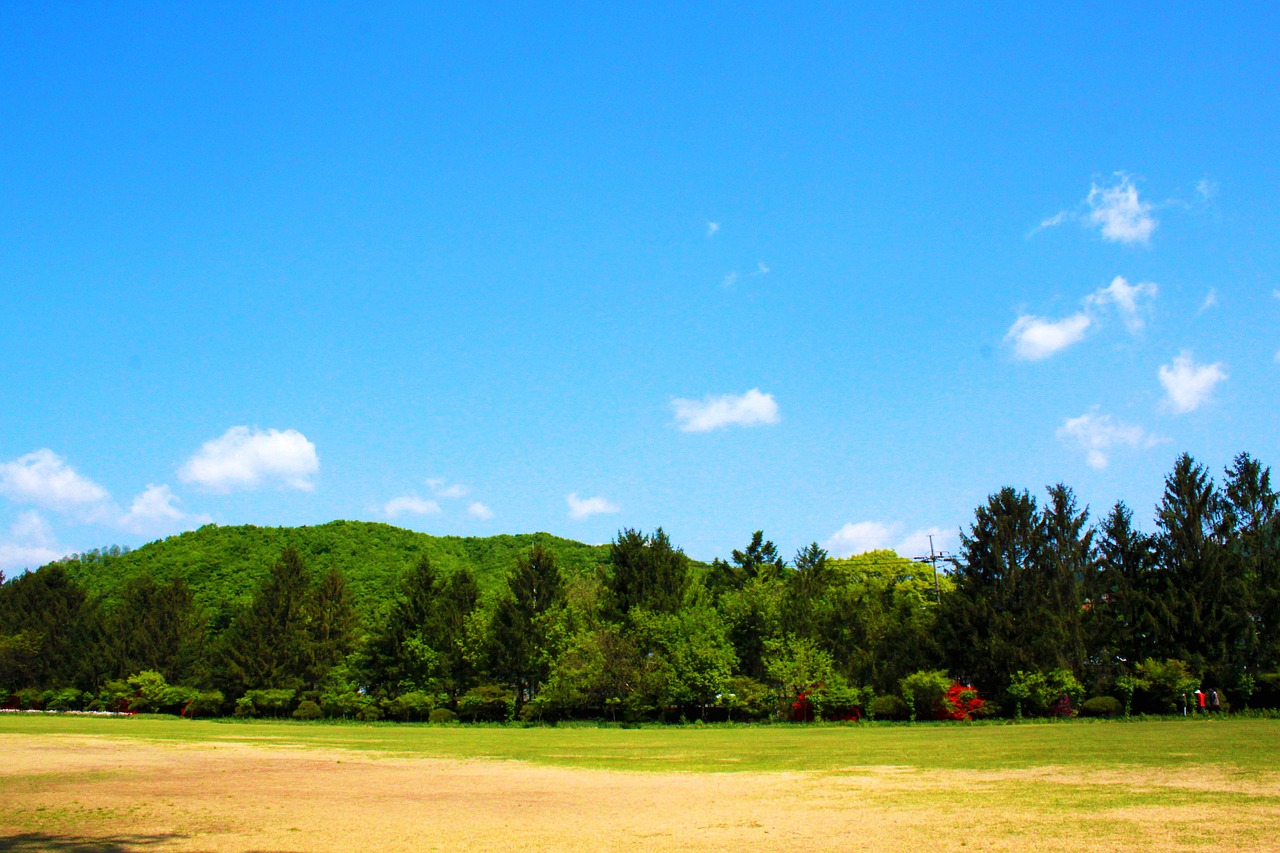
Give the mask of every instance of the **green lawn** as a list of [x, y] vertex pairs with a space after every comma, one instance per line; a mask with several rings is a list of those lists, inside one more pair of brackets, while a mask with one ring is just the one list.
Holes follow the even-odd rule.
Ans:
[[1208, 766], [1234, 775], [1273, 772], [1280, 766], [1280, 720], [1205, 719], [1121, 722], [1082, 721], [1012, 725], [923, 724], [915, 725], [650, 727], [637, 729], [578, 727], [535, 728], [375, 724], [368, 725], [263, 721], [187, 721], [169, 717], [97, 718], [0, 715], [0, 734], [63, 735], [192, 743], [249, 742], [268, 746], [313, 747], [356, 750], [399, 756], [501, 759], [562, 766], [641, 771], [829, 771], [868, 766], [906, 766], [921, 770], [1015, 770], [1050, 766], [1093, 770], [1139, 768], [1167, 770]]

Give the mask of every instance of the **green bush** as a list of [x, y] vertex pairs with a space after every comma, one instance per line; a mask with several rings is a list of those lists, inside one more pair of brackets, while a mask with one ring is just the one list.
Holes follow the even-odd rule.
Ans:
[[776, 710], [777, 702], [776, 697], [767, 685], [747, 676], [737, 676], [728, 679], [718, 701], [726, 709], [729, 720], [758, 720], [766, 717]]
[[1118, 717], [1124, 713], [1124, 707], [1119, 700], [1111, 696], [1099, 696], [1086, 700], [1081, 707], [1081, 712], [1084, 716], [1095, 717]]
[[377, 704], [377, 700], [363, 693], [352, 690], [336, 690], [321, 693], [318, 703], [326, 717], [345, 719], [367, 719], [366, 709]]
[[216, 716], [222, 712], [225, 701], [222, 691], [212, 690], [214, 691], [200, 691], [195, 694], [183, 710], [183, 715], [187, 717], [199, 717]]
[[1187, 663], [1177, 659], [1166, 659], [1162, 661], [1149, 658], [1136, 665], [1135, 702], [1139, 710], [1148, 713], [1172, 714], [1180, 712], [1184, 698], [1194, 711], [1194, 692], [1201, 682], [1191, 671]]
[[498, 721], [510, 719], [514, 711], [514, 695], [512, 691], [497, 685], [483, 685], [470, 690], [458, 700], [458, 716], [467, 721]]
[[386, 712], [390, 717], [403, 721], [419, 721], [427, 719], [429, 715], [436, 705], [435, 697], [422, 691], [412, 691], [398, 696], [386, 703]]
[[289, 688], [274, 689], [250, 690], [237, 702], [235, 712], [236, 716], [255, 717], [261, 716], [278, 717], [286, 716], [297, 692]]
[[453, 723], [458, 721], [458, 715], [448, 708], [436, 708], [429, 713], [429, 722], [438, 724], [445, 723]]
[[868, 715], [873, 719], [898, 720], [907, 720], [912, 711], [903, 699], [895, 695], [880, 695], [871, 700], [867, 707]]
[[18, 707], [23, 710], [39, 710], [44, 709], [44, 697], [45, 693], [37, 688], [25, 688], [15, 691], [14, 695], [18, 702]]
[[43, 704], [46, 709], [59, 711], [82, 710], [91, 696], [75, 688], [61, 688], [63, 689], [46, 691], [42, 698]]
[[1015, 717], [1020, 719], [1025, 712], [1034, 716], [1073, 716], [1084, 689], [1072, 672], [1064, 668], [1057, 668], [1046, 673], [1017, 671], [1011, 680], [1008, 691], [1015, 704]]
[[925, 719], [942, 719], [946, 713], [946, 695], [954, 682], [943, 670], [926, 671], [920, 670], [900, 680], [899, 685], [902, 699], [909, 709], [910, 720]]
[[320, 706], [315, 702], [311, 700], [303, 700], [293, 712], [292, 717], [296, 719], [305, 720], [314, 720], [322, 717], [322, 712]]

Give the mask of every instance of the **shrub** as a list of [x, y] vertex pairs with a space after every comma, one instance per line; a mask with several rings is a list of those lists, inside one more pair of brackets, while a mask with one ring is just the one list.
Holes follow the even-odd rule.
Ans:
[[441, 724], [446, 723], [454, 723], [458, 721], [458, 715], [448, 708], [436, 708], [430, 712], [428, 720], [431, 723]]
[[374, 722], [383, 719], [383, 712], [380, 706], [375, 702], [370, 702], [360, 709], [357, 715], [357, 719], [366, 722]]
[[719, 698], [719, 702], [727, 711], [729, 720], [757, 720], [769, 716], [776, 708], [777, 702], [773, 693], [767, 685], [747, 676], [737, 676], [727, 680], [725, 687]]
[[911, 710], [904, 700], [895, 695], [882, 695], [874, 698], [868, 703], [867, 710], [870, 717], [874, 719], [899, 720], [905, 720], [910, 716]]
[[386, 703], [386, 711], [389, 716], [402, 721], [416, 721], [425, 720], [436, 706], [436, 702], [434, 697], [422, 691], [412, 691], [398, 696]]
[[944, 712], [947, 717], [954, 720], [971, 720], [976, 717], [987, 716], [984, 712], [988, 703], [979, 696], [978, 690], [970, 685], [962, 685], [956, 681], [947, 691], [944, 698], [945, 703]]
[[512, 691], [497, 685], [483, 685], [470, 690], [458, 700], [458, 716], [465, 720], [472, 721], [480, 720], [495, 721], [510, 719], [514, 712], [514, 695]]
[[305, 720], [313, 720], [321, 718], [322, 712], [318, 704], [311, 700], [303, 700], [293, 712], [292, 717], [296, 719]]
[[245, 698], [250, 699], [257, 714], [261, 716], [279, 717], [285, 716], [296, 695], [296, 690], [285, 688], [252, 690], [245, 693]]
[[1009, 695], [1015, 702], [1015, 717], [1020, 719], [1025, 712], [1035, 716], [1075, 716], [1074, 708], [1083, 693], [1083, 688], [1072, 672], [1064, 668], [1057, 668], [1046, 673], [1017, 671], [1011, 680], [1008, 690]]
[[902, 698], [910, 710], [910, 719], [940, 719], [947, 713], [946, 695], [954, 683], [943, 670], [926, 671], [921, 670], [902, 679], [899, 684]]
[[1186, 662], [1176, 659], [1157, 660], [1149, 658], [1136, 665], [1136, 684], [1135, 699], [1141, 711], [1168, 714], [1180, 712], [1183, 701], [1194, 702], [1192, 695], [1199, 684], [1199, 679], [1191, 673], [1190, 667]]
[[319, 698], [319, 703], [325, 715], [332, 718], [351, 719], [365, 719], [368, 715], [362, 716], [367, 708], [377, 704], [375, 699], [363, 693], [352, 690], [338, 690], [322, 693]]
[[36, 688], [25, 688], [15, 691], [14, 696], [17, 700], [17, 707], [23, 710], [40, 710], [44, 708], [44, 692]]
[[1123, 714], [1124, 708], [1121, 702], [1113, 696], [1098, 696], [1085, 701], [1081, 707], [1081, 712], [1084, 716], [1097, 717], [1117, 717]]
[[182, 716], [190, 718], [209, 716], [215, 716], [222, 712], [225, 701], [222, 691], [198, 691], [190, 700], [182, 710]]
[[91, 696], [75, 688], [64, 688], [57, 690], [49, 690], [42, 696], [45, 709], [62, 711], [75, 710], [82, 710]]

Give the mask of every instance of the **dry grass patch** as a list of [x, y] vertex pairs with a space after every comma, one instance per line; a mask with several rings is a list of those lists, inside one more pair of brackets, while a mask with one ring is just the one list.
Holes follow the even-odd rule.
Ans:
[[479, 849], [750, 849], [893, 850], [941, 846], [983, 850], [1059, 849], [1070, 846], [1104, 850], [1169, 849], [1184, 843], [1228, 845], [1237, 850], [1271, 850], [1280, 845], [1280, 778], [1275, 774], [1240, 774], [1208, 767], [1167, 771], [1149, 768], [1093, 772], [1067, 767], [982, 771], [925, 769], [900, 765], [853, 767], [827, 772], [732, 773], [630, 772], [549, 766], [513, 761], [388, 757], [363, 751], [262, 745], [247, 738], [215, 743], [165, 743], [92, 737], [0, 734], [6, 769], [0, 777], [0, 850], [293, 851]]

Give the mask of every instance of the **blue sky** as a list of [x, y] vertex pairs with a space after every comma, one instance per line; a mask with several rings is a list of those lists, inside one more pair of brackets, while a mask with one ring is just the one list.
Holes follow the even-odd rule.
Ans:
[[725, 555], [760, 527], [788, 553], [815, 539], [839, 554], [883, 545], [914, 552], [930, 530], [946, 548], [992, 490], [1067, 482], [1097, 514], [1124, 498], [1148, 527], [1166, 473], [1183, 450], [1219, 471], [1240, 451], [1280, 461], [1274, 399], [1280, 372], [1280, 111], [1276, 90], [1279, 13], [1269, 5], [1158, 4], [1053, 10], [947, 5], [927, 10], [667, 4], [527, 10], [503, 5], [223, 5], [214, 10], [119, 4], [50, 8], [8, 4], [0, 16], [0, 568], [9, 573], [68, 552], [115, 543], [134, 545], [204, 523], [315, 524], [338, 518], [388, 521], [432, 533], [471, 535], [542, 530], [590, 542], [608, 541], [620, 527], [663, 528], [695, 558]]

